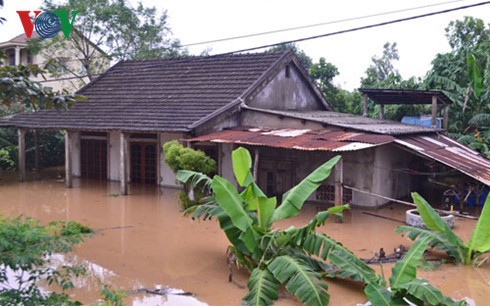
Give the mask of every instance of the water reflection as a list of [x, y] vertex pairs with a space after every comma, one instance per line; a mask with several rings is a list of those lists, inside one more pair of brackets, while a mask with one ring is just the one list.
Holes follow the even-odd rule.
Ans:
[[[234, 271], [234, 283], [229, 283], [225, 252], [228, 242], [215, 221], [194, 221], [181, 215], [174, 190], [131, 185], [130, 196], [117, 196], [119, 187], [117, 183], [95, 182], [76, 180], [73, 189], [67, 189], [55, 179], [22, 183], [0, 181], [0, 212], [4, 215], [15, 216], [24, 213], [46, 223], [51, 220], [76, 220], [86, 224], [97, 230], [97, 234], [78, 247], [73, 255], [76, 261], [87, 264], [95, 276], [78, 284], [80, 288], [73, 293], [74, 297], [89, 305], [98, 299], [100, 287], [95, 279], [99, 278], [110, 283], [113, 287], [128, 290], [143, 288], [154, 288], [159, 285], [177, 288], [194, 293], [195, 297], [172, 295], [164, 297], [149, 295], [130, 295], [126, 305], [228, 305], [241, 305], [240, 299], [246, 294], [247, 274], [243, 271]], [[328, 222], [321, 230], [341, 242], [363, 258], [370, 258], [381, 247], [390, 251], [402, 244], [409, 246], [410, 242], [393, 231], [400, 223], [363, 214], [361, 210], [353, 210], [346, 213], [344, 223]], [[419, 271], [419, 277], [427, 278], [445, 293], [457, 299], [469, 296], [479, 305], [485, 305], [490, 298], [490, 266], [486, 265], [479, 269], [445, 264], [439, 271]], [[329, 290], [331, 294], [331, 305], [353, 305], [366, 301], [361, 285], [347, 281], [329, 281]], [[279, 223], [280, 227], [305, 224], [322, 207], [306, 206], [304, 212], [294, 219]], [[474, 225], [473, 220], [457, 219], [455, 231], [467, 240]], [[405, 208], [396, 206], [375, 212], [391, 218], [403, 220]], [[297, 305], [295, 299], [283, 294], [276, 305]], [[391, 266], [387, 263], [384, 267], [385, 277], [389, 277]], [[379, 266], [373, 266], [376, 270], [380, 270]]]

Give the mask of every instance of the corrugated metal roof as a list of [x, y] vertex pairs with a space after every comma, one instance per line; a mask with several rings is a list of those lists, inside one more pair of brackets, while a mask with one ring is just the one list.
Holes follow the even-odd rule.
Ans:
[[453, 103], [452, 101], [444, 92], [436, 90], [424, 90], [392, 89], [382, 89], [360, 88], [359, 91], [367, 95], [372, 100], [377, 104], [432, 104], [432, 97], [437, 97], [438, 104], [448, 105]]
[[315, 122], [336, 127], [340, 127], [361, 132], [389, 135], [403, 135], [423, 133], [429, 133], [440, 132], [444, 130], [434, 128], [412, 125], [404, 124], [399, 122], [388, 120], [365, 117], [351, 114], [326, 111], [283, 111], [254, 108], [245, 105], [241, 105], [243, 109], [257, 112], [273, 114]]
[[484, 158], [478, 153], [455, 141], [443, 135], [413, 135], [415, 136], [397, 137], [395, 143], [439, 162], [457, 170], [489, 186], [490, 186], [490, 161]]
[[250, 128], [234, 128], [236, 129], [225, 130], [185, 140], [191, 142], [202, 142], [231, 143], [248, 145], [301, 150], [308, 151], [351, 151], [364, 149], [392, 142], [395, 138], [385, 135], [371, 135], [362, 133], [333, 130], [288, 129]]

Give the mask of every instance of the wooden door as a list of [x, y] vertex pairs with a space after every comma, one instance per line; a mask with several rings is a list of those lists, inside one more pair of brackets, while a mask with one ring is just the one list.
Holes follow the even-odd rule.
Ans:
[[156, 143], [135, 142], [130, 144], [130, 154], [131, 168], [130, 174], [132, 183], [137, 183], [153, 185], [157, 183], [157, 158], [158, 154], [157, 147]]
[[100, 180], [107, 180], [107, 140], [91, 139], [80, 139], [81, 151], [81, 174], [82, 178], [86, 178]]

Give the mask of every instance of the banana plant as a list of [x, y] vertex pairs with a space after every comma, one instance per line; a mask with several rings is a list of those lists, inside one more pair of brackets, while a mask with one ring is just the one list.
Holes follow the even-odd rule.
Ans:
[[[376, 275], [374, 271], [341, 244], [322, 233], [316, 232], [316, 228], [324, 223], [330, 215], [341, 215], [342, 211], [349, 208], [347, 205], [333, 207], [319, 213], [307, 224], [299, 228], [293, 227], [283, 230], [273, 228], [274, 222], [290, 218], [299, 214], [305, 202], [330, 174], [332, 169], [339, 160], [340, 156], [335, 157], [323, 164], [290, 190], [284, 194], [282, 203], [278, 206], [276, 197], [267, 197], [255, 182], [250, 170], [252, 166], [252, 160], [249, 152], [243, 148], [238, 148], [232, 152], [233, 168], [237, 184], [242, 188], [241, 192], [227, 179], [217, 176], [212, 179], [200, 173], [185, 171], [177, 172], [177, 179], [182, 182], [199, 182], [210, 187], [211, 193], [204, 203], [186, 210], [185, 213], [195, 218], [206, 219], [213, 217], [217, 218], [231, 245], [228, 250], [233, 253], [237, 264], [248, 269], [251, 273], [248, 283], [249, 293], [243, 298], [245, 305], [271, 305], [278, 297], [279, 291], [282, 286], [302, 303], [308, 305], [327, 305], [329, 301], [328, 285], [322, 278], [329, 276], [337, 276], [369, 281], [384, 286], [383, 280]], [[354, 264], [359, 269], [354, 273], [340, 271], [338, 265], [330, 263], [332, 256], [336, 256], [336, 261]]]
[[381, 306], [404, 305], [438, 305], [442, 306], [465, 305], [466, 301], [455, 301], [448, 297], [443, 295], [440, 290], [429, 284], [427, 280], [416, 277], [416, 270], [419, 262], [422, 258], [425, 251], [431, 239], [428, 235], [420, 238], [416, 241], [405, 255], [402, 260], [396, 263], [392, 269], [392, 274], [389, 280], [391, 286], [389, 290], [382, 286], [373, 283], [369, 283], [364, 290], [370, 301], [371, 305]]
[[408, 237], [413, 240], [424, 237], [429, 237], [429, 246], [443, 251], [456, 262], [460, 262], [466, 265], [474, 264], [478, 265], [480, 256], [485, 253], [490, 252], [490, 194], [486, 200], [481, 215], [474, 228], [472, 234], [468, 243], [465, 243], [461, 238], [457, 236], [432, 207], [428, 203], [422, 196], [415, 192], [413, 192], [412, 197], [419, 213], [427, 229], [423, 229], [410, 226], [399, 226], [396, 231], [400, 233], [408, 233]]

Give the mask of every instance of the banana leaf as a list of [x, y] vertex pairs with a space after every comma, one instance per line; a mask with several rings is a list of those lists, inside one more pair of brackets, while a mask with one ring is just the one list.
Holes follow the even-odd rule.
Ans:
[[248, 214], [242, 204], [242, 200], [235, 187], [227, 180], [221, 177], [217, 176], [213, 180], [211, 185], [215, 196], [216, 201], [223, 210], [230, 218], [234, 225], [243, 232], [245, 232], [252, 226], [253, 220]]
[[475, 251], [482, 253], [490, 251], [490, 194], [486, 200], [481, 214], [479, 219], [475, 226], [468, 244], [468, 251], [470, 255]]
[[422, 196], [415, 192], [412, 192], [412, 197], [419, 213], [424, 223], [428, 229], [444, 234], [449, 242], [463, 249], [467, 249], [466, 245], [451, 229], [447, 224]]
[[405, 255], [402, 260], [398, 262], [393, 266], [392, 270], [392, 274], [390, 278], [390, 284], [392, 289], [396, 290], [402, 285], [416, 279], [416, 271], [418, 264], [422, 257], [432, 237], [425, 236], [420, 238], [413, 244], [409, 250]]
[[443, 295], [440, 290], [429, 284], [427, 280], [423, 279], [415, 279], [400, 285], [397, 289], [397, 294], [406, 297], [410, 301], [417, 304], [424, 305], [437, 305], [452, 306], [465, 305], [465, 301], [455, 301], [450, 298]]
[[256, 306], [263, 306], [272, 305], [274, 300], [277, 300], [278, 296], [279, 288], [278, 282], [267, 268], [263, 269], [258, 267], [253, 270], [251, 275], [248, 281], [248, 286], [249, 292], [243, 299], [245, 305]]
[[364, 262], [358, 258], [354, 256], [346, 256], [345, 252], [338, 250], [331, 251], [328, 257], [331, 263], [341, 268], [339, 272], [335, 275], [342, 278], [347, 278], [356, 281], [361, 281], [366, 285], [372, 284], [380, 286], [384, 288], [386, 284], [384, 280], [375, 273], [375, 271]]
[[371, 303], [371, 305], [382, 306], [391, 306], [393, 305], [391, 295], [392, 297], [392, 293], [383, 286], [378, 285], [373, 283], [369, 284], [368, 284], [364, 290], [365, 293]]
[[322, 183], [330, 174], [332, 169], [339, 160], [340, 160], [341, 156], [336, 156], [325, 163], [315, 170], [298, 184], [283, 195], [283, 202], [274, 212], [272, 218], [272, 222], [293, 217], [298, 215], [304, 203], [318, 188]]
[[429, 230], [411, 226], [399, 226], [395, 229], [397, 233], [408, 233], [408, 238], [414, 241], [418, 238], [427, 236], [431, 238], [428, 245], [433, 248], [443, 251], [451, 258], [458, 262], [462, 262], [464, 258], [464, 254], [461, 253], [460, 248], [452, 243], [450, 243], [444, 234], [437, 232]]
[[240, 147], [232, 152], [232, 162], [234, 174], [237, 181], [240, 186], [245, 187], [253, 182], [253, 178], [250, 171], [252, 164], [252, 160], [249, 151], [242, 147]]
[[285, 285], [286, 290], [299, 299], [304, 304], [310, 306], [321, 306], [328, 305], [330, 295], [327, 293], [328, 285], [320, 279], [321, 275], [318, 273], [311, 270], [309, 266], [304, 263], [300, 260], [287, 255], [283, 255], [275, 258], [268, 264], [268, 268], [277, 280]]

